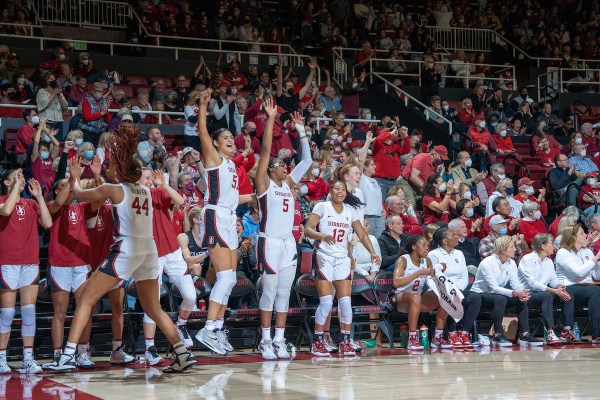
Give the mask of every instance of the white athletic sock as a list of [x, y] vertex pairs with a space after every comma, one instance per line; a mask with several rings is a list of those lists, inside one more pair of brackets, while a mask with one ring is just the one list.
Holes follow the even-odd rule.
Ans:
[[275, 327], [275, 330], [274, 341], [280, 341], [284, 339], [284, 337], [285, 327]]
[[0, 349], [0, 359], [6, 360], [7, 350], [5, 349]]
[[174, 352], [177, 354], [182, 354], [187, 352], [188, 351], [183, 342], [181, 341], [180, 341], [173, 345], [174, 349]]
[[120, 347], [122, 346], [122, 341], [112, 341], [113, 351], [115, 351]]
[[87, 343], [79, 343], [77, 346], [77, 354], [82, 354], [86, 353], [88, 348]]
[[224, 319], [218, 319], [215, 321], [215, 325], [216, 329], [221, 330], [222, 330], [224, 323]]
[[26, 360], [33, 357], [33, 348], [28, 346], [27, 347], [23, 347], [23, 360]]
[[212, 332], [213, 331], [216, 329], [215, 322], [214, 320], [207, 320], [205, 325], [205, 329]]
[[67, 342], [65, 347], [64, 350], [64, 354], [69, 355], [74, 355], [77, 347], [77, 344], [72, 342]]
[[435, 329], [435, 337], [442, 336], [443, 334], [443, 330], [441, 330]]
[[187, 324], [187, 319], [184, 319], [180, 316], [179, 315], [176, 325], [179, 326]]
[[270, 327], [264, 328], [266, 327], [261, 327], [262, 337], [262, 341], [270, 341], [271, 339], [271, 329]]
[[155, 346], [154, 338], [145, 338], [145, 342], [146, 350], [150, 348], [151, 347]]

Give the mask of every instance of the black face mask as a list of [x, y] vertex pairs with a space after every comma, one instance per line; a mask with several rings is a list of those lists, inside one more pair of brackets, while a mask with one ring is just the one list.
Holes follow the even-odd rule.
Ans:
[[256, 130], [256, 129], [252, 130], [247, 133], [252, 137], [256, 136], [257, 131]]
[[57, 88], [57, 81], [55, 80], [49, 82], [49, 87], [55, 89], [53, 88]]
[[294, 89], [292, 88], [291, 88], [287, 89], [287, 91], [288, 95], [292, 96], [294, 93]]
[[291, 164], [291, 157], [286, 157], [281, 160], [286, 164], [287, 167], [288, 165], [288, 168]]

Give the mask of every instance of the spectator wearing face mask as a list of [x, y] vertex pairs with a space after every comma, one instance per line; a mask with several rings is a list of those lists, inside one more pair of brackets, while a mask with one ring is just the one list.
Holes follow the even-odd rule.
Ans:
[[598, 146], [598, 137], [594, 133], [594, 129], [591, 123], [587, 122], [582, 124], [580, 129], [581, 131], [583, 144], [585, 145], [587, 150], [587, 154], [591, 157], [595, 157], [600, 150]]
[[585, 145], [580, 143], [581, 144], [575, 144], [573, 148], [573, 155], [569, 157], [569, 167], [575, 166], [575, 172], [578, 177], [586, 175], [591, 172], [598, 172], [598, 168], [591, 158], [588, 157]]
[[529, 97], [528, 92], [528, 88], [524, 86], [520, 86], [519, 91], [520, 95], [512, 99], [511, 104], [511, 108], [516, 112], [520, 110], [523, 103], [529, 103], [532, 107], [537, 107], [537, 105], [531, 97]]
[[515, 205], [513, 203], [513, 212], [510, 214], [514, 216], [516, 215], [518, 216], [524, 203], [527, 201], [533, 202], [539, 205], [542, 216], [547, 216], [548, 212], [548, 208], [545, 199], [545, 195], [546, 191], [545, 188], [541, 188], [537, 197], [534, 196], [535, 190], [532, 185], [533, 185], [534, 181], [527, 178], [520, 178], [517, 184], [518, 190], [518, 194], [512, 198], [519, 204]]
[[17, 142], [15, 150], [17, 157], [17, 162], [20, 166], [25, 160], [29, 147], [33, 142], [33, 136], [37, 130], [36, 128], [40, 121], [36, 111], [33, 109], [25, 109], [23, 112], [23, 119], [25, 120], [25, 124], [20, 127], [17, 132]]
[[235, 136], [234, 141], [236, 148], [241, 149], [245, 149], [246, 145], [246, 140], [250, 140], [251, 144], [251, 150], [256, 154], [261, 155], [261, 146], [260, 142], [256, 136], [257, 132], [256, 124], [253, 122], [245, 122], [242, 130], [241, 135]]
[[495, 132], [492, 138], [495, 144], [496, 150], [495, 152], [499, 154], [508, 154], [516, 152], [511, 138], [508, 134], [507, 125], [503, 123], [499, 123], [495, 128]]
[[84, 134], [84, 141], [90, 142], [97, 145], [100, 136], [106, 129], [111, 120], [111, 116], [108, 112], [108, 106], [106, 98], [104, 96], [104, 88], [102, 84], [97, 82], [92, 85], [91, 94], [86, 96], [83, 100], [82, 105], [82, 111], [83, 117], [79, 124], [79, 128]]
[[307, 173], [308, 180], [305, 184], [305, 187], [307, 187], [307, 191], [305, 195], [306, 199], [311, 202], [322, 200], [326, 197], [329, 191], [328, 187], [322, 177], [324, 173], [323, 169], [319, 167], [319, 164], [315, 162], [312, 166]]
[[240, 117], [235, 100], [237, 95], [237, 87], [230, 87], [230, 84], [224, 79], [219, 85], [220, 93], [211, 100], [209, 107], [212, 111], [214, 120], [210, 130], [215, 130], [224, 128], [228, 130], [234, 135], [238, 135], [241, 131]]
[[58, 156], [60, 149], [60, 144], [55, 137], [57, 130], [48, 131], [45, 126], [46, 121], [43, 117], [39, 123], [38, 128], [34, 136], [32, 149], [30, 159], [33, 178], [39, 182], [43, 190], [44, 195], [49, 193], [55, 179], [55, 173], [52, 168], [54, 159]]
[[472, 141], [466, 141], [468, 146], [472, 146], [472, 150], [473, 152], [471, 157], [474, 163], [478, 163], [481, 170], [485, 170], [490, 162], [490, 153], [495, 152], [496, 148], [495, 142], [493, 141], [490, 133], [486, 128], [485, 118], [482, 116], [478, 116], [475, 120], [471, 128], [467, 133], [467, 135]]
[[[580, 203], [582, 208], [584, 208], [583, 214], [587, 216], [598, 213], [600, 212], [600, 185], [598, 182], [598, 174], [592, 172], [588, 173], [584, 180], [582, 188], [586, 192], [580, 191], [579, 196]], [[597, 208], [592, 199], [596, 200], [598, 206]]]
[[540, 204], [528, 200], [523, 203], [522, 212], [523, 217], [519, 227], [519, 233], [523, 235], [525, 242], [530, 246], [535, 236], [540, 233], [547, 233], [546, 225], [542, 217], [542, 213], [540, 209]]
[[461, 111], [459, 111], [458, 116], [460, 123], [467, 127], [471, 126], [475, 121], [478, 116], [475, 112], [473, 108], [473, 104], [471, 98], [465, 98], [462, 103], [462, 107], [463, 107]]
[[483, 178], [484, 175], [482, 173], [478, 173], [476, 169], [472, 167], [472, 162], [469, 152], [463, 151], [458, 153], [457, 158], [457, 164], [451, 169], [452, 179], [456, 181], [459, 180], [463, 183], [467, 184], [470, 188], [474, 188]]
[[67, 110], [68, 104], [62, 92], [62, 88], [58, 87], [55, 75], [49, 72], [42, 77], [42, 82], [41, 87], [38, 91], [36, 97], [37, 111], [39, 118], [47, 118], [48, 122], [46, 126], [58, 129], [57, 139], [62, 141], [63, 123], [63, 112]]

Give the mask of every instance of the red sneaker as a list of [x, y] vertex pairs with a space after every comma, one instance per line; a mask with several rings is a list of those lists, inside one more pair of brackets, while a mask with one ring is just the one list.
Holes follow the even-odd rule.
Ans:
[[313, 341], [311, 348], [311, 353], [316, 356], [319, 357], [329, 357], [330, 355], [329, 351], [326, 349], [325, 345], [324, 340], [320, 339], [322, 340], [317, 340]]
[[546, 344], [549, 345], [560, 345], [562, 342], [557, 336], [554, 331], [549, 331], [546, 338]]
[[560, 338], [561, 342], [569, 344], [581, 344], [582, 342], [581, 340], [576, 338], [573, 334], [571, 329], [564, 329], [561, 333], [561, 334]]
[[462, 331], [459, 333], [462, 344], [464, 348], [474, 348], [474, 346], [472, 342], [470, 340], [470, 335], [469, 333], [465, 331]]
[[434, 348], [449, 349], [453, 348], [453, 346], [451, 342], [447, 340], [444, 339], [443, 334], [441, 334], [434, 337], [431, 343], [431, 347]]
[[338, 347], [339, 349], [339, 354], [346, 357], [355, 357], [356, 353], [354, 349], [350, 340], [345, 340], [341, 342], [340, 342]]
[[424, 350], [424, 348], [420, 342], [419, 342], [417, 337], [411, 337], [409, 336], [407, 347], [407, 350]]
[[449, 334], [449, 340], [452, 345], [453, 348], [462, 348], [464, 347], [459, 333], [457, 332], [452, 332], [450, 333]]

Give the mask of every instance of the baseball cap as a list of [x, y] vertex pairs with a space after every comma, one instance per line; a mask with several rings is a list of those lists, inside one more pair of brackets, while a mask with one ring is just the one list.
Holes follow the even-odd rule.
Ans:
[[442, 145], [438, 145], [433, 148], [434, 151], [440, 155], [441, 159], [445, 161], [450, 159], [448, 157], [448, 152], [446, 147]]
[[509, 221], [508, 219], [504, 219], [501, 215], [495, 215], [490, 219], [489, 224], [490, 226], [495, 225], [507, 223]]
[[363, 146], [363, 142], [362, 142], [359, 140], [353, 140], [349, 145], [350, 148], [361, 147]]
[[121, 118], [121, 122], [126, 121], [128, 121], [133, 122], [133, 118], [132, 115], [128, 114], [124, 114]]
[[183, 149], [183, 156], [184, 156], [193, 151], [193, 148], [188, 146]]
[[517, 185], [519, 187], [525, 185], [531, 185], [535, 182], [534, 181], [528, 178], [520, 178]]

